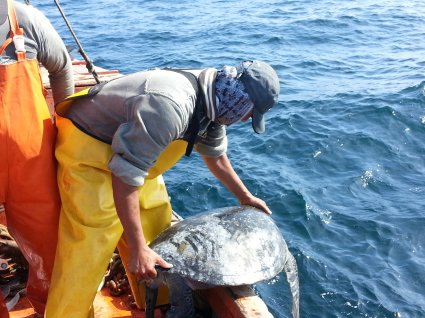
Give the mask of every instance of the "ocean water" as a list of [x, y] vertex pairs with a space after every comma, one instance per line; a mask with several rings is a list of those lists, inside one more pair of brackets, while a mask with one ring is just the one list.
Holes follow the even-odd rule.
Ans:
[[[256, 0], [234, 1], [117, 0], [81, 1], [61, 0], [61, 4], [84, 49], [95, 65], [120, 71], [125, 74], [153, 67], [219, 67], [235, 64], [244, 59], [261, 59], [273, 65], [281, 78], [281, 92], [279, 103], [267, 116], [267, 133], [254, 135], [249, 124], [236, 124], [228, 129], [230, 157], [236, 170], [251, 191], [268, 203], [299, 267], [301, 317], [331, 318], [336, 317], [425, 317], [425, 186], [425, 98], [424, 93], [425, 43], [425, 6], [418, 0], [318, 0], [278, 1]], [[175, 210], [185, 216], [209, 209], [238, 204], [237, 200], [210, 174], [196, 153], [185, 159], [164, 175]], [[256, 289], [275, 317], [289, 317], [291, 301], [285, 277], [281, 274], [275, 280], [256, 285]], [[32, 1], [47, 15], [69, 46], [76, 46], [52, 0]]]

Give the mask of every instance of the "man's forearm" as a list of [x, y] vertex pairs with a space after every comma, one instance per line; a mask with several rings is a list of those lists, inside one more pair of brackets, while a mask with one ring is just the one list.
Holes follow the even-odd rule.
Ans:
[[243, 201], [246, 197], [251, 195], [250, 191], [245, 186], [242, 181], [234, 170], [226, 154], [216, 158], [212, 157], [203, 157], [204, 160], [207, 166], [214, 176], [222, 182], [239, 200], [239, 201]]
[[124, 183], [116, 176], [112, 175], [112, 182], [115, 205], [117, 210], [118, 215], [123, 226], [124, 230], [130, 249], [139, 249], [147, 245], [144, 237], [140, 219], [139, 194], [138, 188]]
[[216, 158], [203, 156], [203, 158], [207, 166], [217, 179], [219, 179], [238, 199], [242, 205], [250, 205], [258, 208], [264, 212], [268, 214], [272, 213], [265, 201], [261, 199], [256, 197], [248, 190], [234, 170], [226, 154]]

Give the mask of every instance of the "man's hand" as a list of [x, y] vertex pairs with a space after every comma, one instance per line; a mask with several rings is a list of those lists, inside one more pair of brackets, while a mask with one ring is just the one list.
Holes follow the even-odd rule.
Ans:
[[249, 196], [241, 200], [240, 203], [242, 205], [247, 205], [255, 207], [261, 210], [267, 214], [271, 215], [272, 213], [270, 209], [268, 208], [267, 204], [263, 200], [252, 195]]
[[130, 251], [129, 267], [129, 271], [136, 276], [137, 280], [149, 280], [153, 279], [157, 276], [157, 272], [155, 266], [157, 265], [163, 268], [168, 269], [172, 267], [172, 265], [164, 260], [156, 253], [146, 245], [145, 247], [136, 251]]
[[117, 212], [123, 227], [130, 253], [129, 260], [129, 271], [135, 275], [138, 280], [149, 280], [154, 278], [158, 275], [155, 269], [155, 264], [165, 268], [169, 268], [173, 266], [166, 262], [157, 254], [153, 250], [149, 248], [144, 237], [143, 229], [141, 224], [140, 215], [139, 196], [138, 187], [125, 184], [117, 177], [112, 174], [112, 180], [114, 199]]

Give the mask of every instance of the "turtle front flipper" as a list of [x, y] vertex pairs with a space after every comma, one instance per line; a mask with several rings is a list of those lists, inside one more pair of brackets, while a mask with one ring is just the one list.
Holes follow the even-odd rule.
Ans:
[[158, 287], [154, 285], [150, 287], [148, 284], [145, 284], [146, 288], [145, 297], [145, 308], [146, 318], [154, 318], [154, 313], [157, 299], [158, 291]]

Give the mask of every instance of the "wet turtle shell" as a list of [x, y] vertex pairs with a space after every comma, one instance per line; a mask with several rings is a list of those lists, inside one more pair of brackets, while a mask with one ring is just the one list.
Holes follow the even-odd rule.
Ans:
[[[200, 282], [206, 285], [230, 286], [250, 284], [273, 278], [283, 270], [290, 254], [286, 243], [280, 231], [270, 216], [253, 207], [243, 206], [223, 208], [198, 214], [187, 218], [162, 232], [155, 240], [151, 242], [150, 247], [164, 259], [174, 265], [172, 268], [164, 273], [175, 274], [186, 278], [190, 281]], [[198, 284], [195, 288], [200, 288]]]

